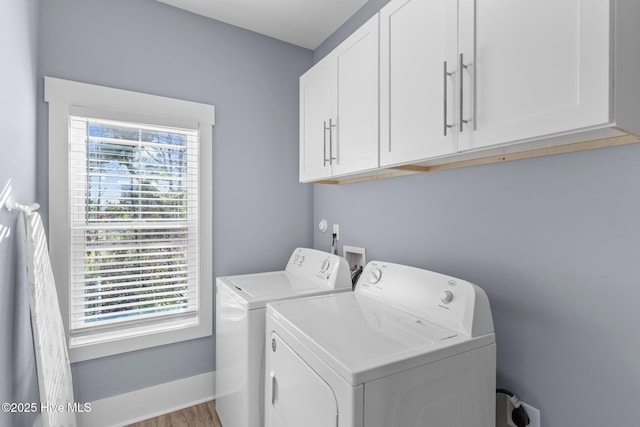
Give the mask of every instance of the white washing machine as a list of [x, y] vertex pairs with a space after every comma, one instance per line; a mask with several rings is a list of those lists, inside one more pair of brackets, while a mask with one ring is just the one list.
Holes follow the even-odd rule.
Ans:
[[265, 322], [265, 306], [267, 302], [314, 295], [351, 291], [352, 287], [348, 265], [344, 258], [321, 251], [298, 247], [292, 254], [284, 271], [221, 277], [216, 279], [216, 410], [224, 427], [256, 427], [263, 426]]
[[265, 380], [265, 427], [495, 427], [496, 346], [489, 301], [484, 291], [472, 283], [433, 272], [385, 262], [371, 262], [366, 267], [354, 292], [267, 304]]

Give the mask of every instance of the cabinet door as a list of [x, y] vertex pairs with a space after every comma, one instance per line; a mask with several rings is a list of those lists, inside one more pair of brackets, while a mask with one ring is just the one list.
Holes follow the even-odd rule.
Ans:
[[[455, 124], [457, 59], [457, 2], [449, 0], [393, 0], [380, 11], [380, 89], [380, 162], [383, 166], [407, 162], [456, 152]], [[446, 129], [445, 125], [453, 126]]]
[[378, 113], [379, 97], [378, 63], [379, 53], [378, 47], [379, 21], [377, 14], [345, 40], [332, 54], [337, 62], [337, 112], [335, 132], [331, 136], [332, 147], [331, 152], [336, 158], [333, 162], [332, 175], [341, 175], [376, 168], [378, 164]]
[[335, 115], [336, 70], [335, 62], [332, 58], [326, 57], [303, 75], [300, 79], [300, 181], [304, 182], [329, 177], [331, 173], [329, 146], [329, 123]]
[[272, 332], [269, 338], [265, 368], [266, 373], [265, 380], [265, 427], [336, 427], [338, 423], [338, 416], [337, 403], [332, 390], [277, 334]]
[[609, 103], [610, 79], [610, 5], [608, 1], [565, 0], [559, 2], [554, 0], [460, 0], [459, 45], [466, 67], [463, 83], [463, 115], [468, 122], [458, 137], [458, 146], [461, 151], [544, 136], [608, 123], [610, 119]]

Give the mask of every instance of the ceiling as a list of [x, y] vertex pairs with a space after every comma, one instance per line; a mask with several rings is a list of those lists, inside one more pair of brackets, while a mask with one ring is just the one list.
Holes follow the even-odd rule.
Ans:
[[315, 49], [361, 7], [365, 4], [368, 0], [157, 0], [165, 3], [198, 14], [221, 21], [284, 41], [313, 50]]

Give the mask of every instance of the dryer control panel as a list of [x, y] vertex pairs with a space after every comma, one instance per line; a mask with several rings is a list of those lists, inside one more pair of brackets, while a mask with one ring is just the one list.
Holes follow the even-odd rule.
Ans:
[[365, 294], [382, 299], [386, 303], [397, 307], [413, 315], [440, 325], [467, 336], [477, 336], [493, 332], [493, 325], [491, 311], [487, 295], [480, 287], [467, 281], [427, 270], [387, 262], [373, 261], [368, 263], [361, 276], [354, 292]]
[[339, 256], [322, 251], [308, 248], [296, 248], [293, 252], [285, 269], [288, 273], [328, 286], [334, 289], [352, 287], [348, 264], [344, 258]]

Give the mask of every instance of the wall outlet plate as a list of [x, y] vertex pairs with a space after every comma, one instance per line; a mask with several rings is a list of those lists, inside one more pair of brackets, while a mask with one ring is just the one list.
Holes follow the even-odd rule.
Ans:
[[[540, 422], [540, 410], [529, 405], [521, 401], [520, 404], [525, 410], [529, 416], [530, 422], [527, 427], [541, 427]], [[508, 399], [506, 399], [506, 412], [505, 416], [506, 420], [506, 425], [512, 427], [517, 427], [511, 419], [511, 414], [514, 408], [512, 402]]]
[[521, 405], [525, 410], [530, 419], [530, 424], [526, 427], [541, 427], [540, 418], [540, 410], [529, 405], [521, 401]]

